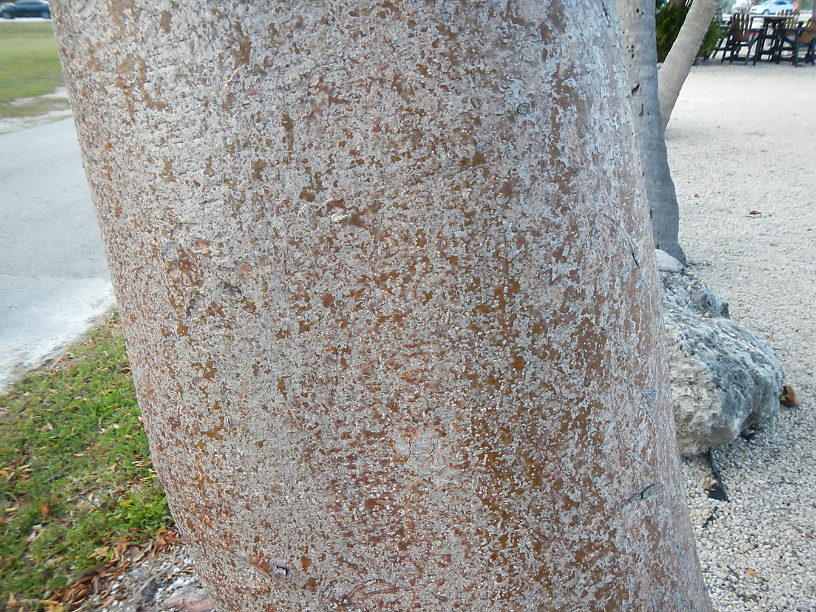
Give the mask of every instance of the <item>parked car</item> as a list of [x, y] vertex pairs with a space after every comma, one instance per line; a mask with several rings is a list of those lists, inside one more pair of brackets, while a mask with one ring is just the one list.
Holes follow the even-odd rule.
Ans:
[[785, 10], [793, 11], [795, 8], [794, 3], [788, 0], [766, 0], [753, 6], [749, 12], [753, 15], [775, 15]]
[[19, 17], [38, 17], [47, 19], [51, 18], [50, 6], [48, 2], [41, 0], [26, 0], [0, 8], [0, 18], [7, 19], [13, 19]]

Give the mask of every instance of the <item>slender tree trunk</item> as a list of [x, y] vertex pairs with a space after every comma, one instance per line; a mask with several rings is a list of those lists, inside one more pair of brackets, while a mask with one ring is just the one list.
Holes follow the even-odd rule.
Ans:
[[706, 32], [716, 12], [719, 0], [694, 0], [678, 35], [666, 59], [659, 71], [659, 88], [658, 95], [663, 127], [667, 125], [681, 88], [687, 77]]
[[656, 246], [685, 263], [685, 255], [679, 243], [679, 211], [674, 184], [670, 172], [658, 99], [657, 56], [655, 38], [655, 4], [653, 0], [615, 0], [622, 30], [625, 61], [629, 80], [629, 88], [635, 128], [640, 147], [640, 157], [644, 173], [654, 241]]
[[192, 546], [198, 569], [224, 611], [321, 610], [422, 610], [707, 609], [680, 478], [662, 341], [657, 278], [624, 88], [626, 78], [615, 49], [618, 26], [582, 0], [366, 3], [339, 0], [244, 3], [238, 0], [62, 0], [56, 8], [58, 35], [87, 170], [103, 230], [152, 454], [179, 527]]

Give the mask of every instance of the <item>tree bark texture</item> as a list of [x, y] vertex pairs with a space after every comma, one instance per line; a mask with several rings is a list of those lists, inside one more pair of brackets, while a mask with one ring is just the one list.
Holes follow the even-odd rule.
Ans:
[[687, 259], [679, 243], [679, 209], [674, 185], [669, 167], [658, 98], [657, 55], [655, 37], [655, 4], [653, 0], [616, 0], [616, 6], [620, 21], [625, 60], [629, 81], [629, 87], [635, 130], [640, 147], [640, 154], [649, 206], [653, 236], [656, 247], [668, 253], [683, 263]]
[[683, 84], [688, 75], [709, 25], [714, 17], [719, 3], [718, 0], [694, 0], [679, 33], [658, 73], [658, 93], [660, 112], [664, 129], [667, 125]]
[[625, 609], [703, 609], [706, 605], [678, 469], [659, 314], [658, 287], [634, 140], [624, 90], [626, 76], [615, 48], [618, 25], [584, 2], [356, 2], [340, 0], [278, 2], [131, 0], [62, 0], [56, 8], [58, 35], [87, 171], [101, 221], [152, 454], [180, 530], [192, 546], [197, 567], [223, 611], [424, 610], [521, 611], [619, 606]]

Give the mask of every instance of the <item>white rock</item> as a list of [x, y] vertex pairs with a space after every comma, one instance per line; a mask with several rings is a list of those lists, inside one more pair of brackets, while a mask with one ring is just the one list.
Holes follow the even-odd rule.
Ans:
[[783, 367], [769, 347], [754, 334], [728, 319], [728, 304], [684, 268], [676, 272], [662, 271], [664, 317], [669, 356], [672, 398], [681, 453], [685, 455], [695, 454], [732, 441], [747, 427], [767, 421], [777, 414], [784, 375]]
[[662, 272], [674, 272], [672, 273], [680, 272], [684, 266], [680, 261], [667, 253], [659, 249], [656, 249], [656, 258], [658, 270]]

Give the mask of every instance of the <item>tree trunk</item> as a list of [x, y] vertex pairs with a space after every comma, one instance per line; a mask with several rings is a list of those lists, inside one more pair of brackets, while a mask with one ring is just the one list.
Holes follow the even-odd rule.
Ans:
[[718, 0], [694, 0], [677, 37], [659, 71], [659, 87], [658, 96], [663, 128], [667, 125], [678, 96], [684, 82], [687, 77], [706, 32], [716, 12], [718, 5]]
[[653, 0], [615, 0], [623, 35], [624, 57], [629, 78], [630, 97], [636, 133], [640, 147], [640, 157], [644, 174], [655, 246], [685, 263], [685, 255], [679, 243], [679, 211], [674, 184], [670, 172], [658, 99], [657, 56], [655, 38], [655, 4]]
[[62, 0], [56, 10], [58, 35], [89, 179], [101, 222], [153, 458], [180, 529], [221, 610], [527, 610], [619, 607], [627, 609], [707, 609], [684, 498], [668, 392], [655, 266], [629, 119], [615, 23], [600, 18], [585, 1], [361, 3], [345, 0], [275, 2], [134, 0]]

